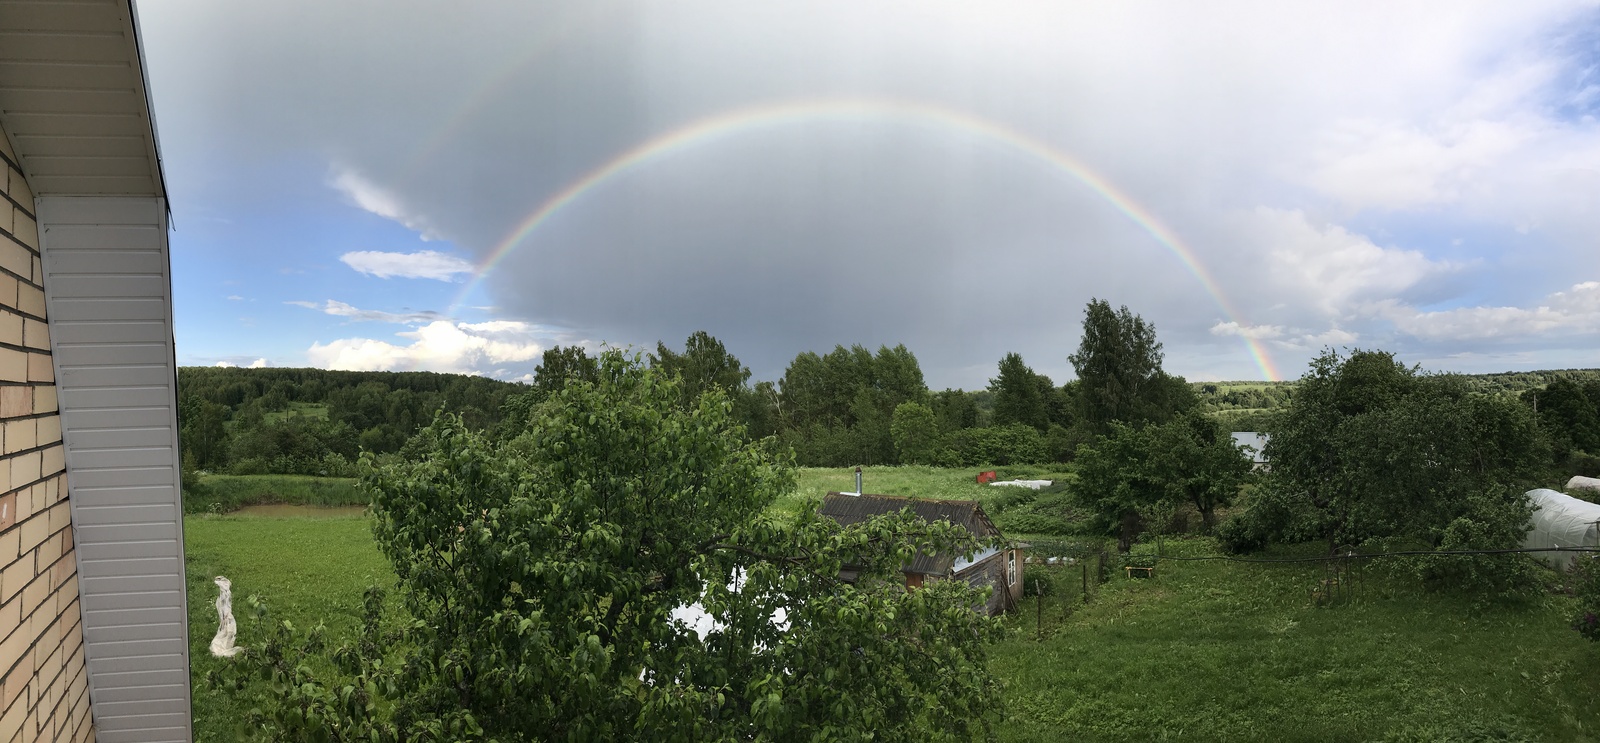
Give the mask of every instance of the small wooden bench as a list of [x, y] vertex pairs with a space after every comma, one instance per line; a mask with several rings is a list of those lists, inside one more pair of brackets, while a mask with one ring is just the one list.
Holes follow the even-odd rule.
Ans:
[[1143, 571], [1143, 577], [1148, 578], [1153, 577], [1154, 566], [1139, 566], [1129, 565], [1124, 567], [1127, 572], [1127, 577], [1131, 579], [1133, 577], [1134, 571]]

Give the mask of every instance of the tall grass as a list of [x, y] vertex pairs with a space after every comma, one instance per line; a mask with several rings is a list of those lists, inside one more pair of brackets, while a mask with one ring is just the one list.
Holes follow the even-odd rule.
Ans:
[[355, 478], [333, 478], [293, 475], [205, 475], [200, 477], [199, 486], [184, 493], [184, 509], [186, 513], [227, 513], [249, 505], [281, 504], [315, 506], [347, 506], [368, 504], [370, 497], [358, 487]]

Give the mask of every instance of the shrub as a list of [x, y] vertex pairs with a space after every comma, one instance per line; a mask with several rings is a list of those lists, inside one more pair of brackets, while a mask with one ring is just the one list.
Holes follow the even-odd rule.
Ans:
[[1051, 595], [1055, 593], [1055, 585], [1058, 570], [1038, 564], [1024, 566], [1023, 581], [1024, 581], [1023, 596]]
[[1591, 641], [1600, 641], [1600, 558], [1591, 553], [1580, 558], [1573, 574], [1575, 595], [1577, 599], [1577, 604], [1572, 621], [1572, 628]]
[[[1541, 591], [1537, 564], [1524, 554], [1495, 554], [1490, 555], [1430, 555], [1419, 558], [1414, 563], [1416, 574], [1429, 589], [1459, 591], [1471, 594], [1477, 607], [1494, 601], [1531, 598]], [[1496, 502], [1484, 496], [1471, 499], [1466, 513], [1450, 522], [1443, 530], [1438, 545], [1439, 550], [1488, 550], [1516, 548], [1527, 533], [1531, 510], [1524, 496]]]

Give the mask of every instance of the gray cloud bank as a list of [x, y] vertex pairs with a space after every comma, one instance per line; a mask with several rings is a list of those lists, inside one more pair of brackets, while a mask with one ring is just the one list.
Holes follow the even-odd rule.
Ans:
[[[633, 146], [734, 109], [806, 100], [913, 101], [998, 123], [1078, 159], [1181, 238], [1175, 253], [1090, 185], [990, 134], [910, 116], [798, 116], [686, 141], [581, 192], [504, 258], [484, 284], [503, 317], [622, 343], [679, 342], [696, 328], [716, 334], [763, 378], [775, 378], [795, 352], [853, 343], [907, 343], [936, 385], [979, 386], [1005, 351], [1020, 351], [1037, 369], [1064, 379], [1085, 301], [1098, 295], [1155, 321], [1173, 370], [1197, 378], [1260, 377], [1243, 339], [1254, 338], [1291, 377], [1322, 344], [1380, 345], [1441, 366], [1476, 371], [1526, 365], [1600, 365], [1600, 309], [1578, 285], [1600, 279], [1600, 135], [1592, 5], [1564, 3], [1205, 4], [879, 3], [265, 3], [141, 3], [162, 127], [176, 178], [199, 191], [217, 170], [311, 152], [328, 163], [326, 184], [358, 205], [485, 258], [528, 214]], [[1186, 249], [1240, 313], [1230, 317], [1183, 260]]]

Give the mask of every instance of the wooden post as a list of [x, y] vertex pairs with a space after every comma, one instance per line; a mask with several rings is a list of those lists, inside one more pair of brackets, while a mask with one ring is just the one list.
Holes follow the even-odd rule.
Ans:
[[1086, 605], [1089, 601], [1087, 573], [1087, 558], [1081, 563], [1082, 573], [1082, 589], [1083, 601]]
[[1036, 580], [1036, 633], [1038, 637], [1042, 638], [1042, 603], [1043, 595], [1042, 586], [1040, 582]]

